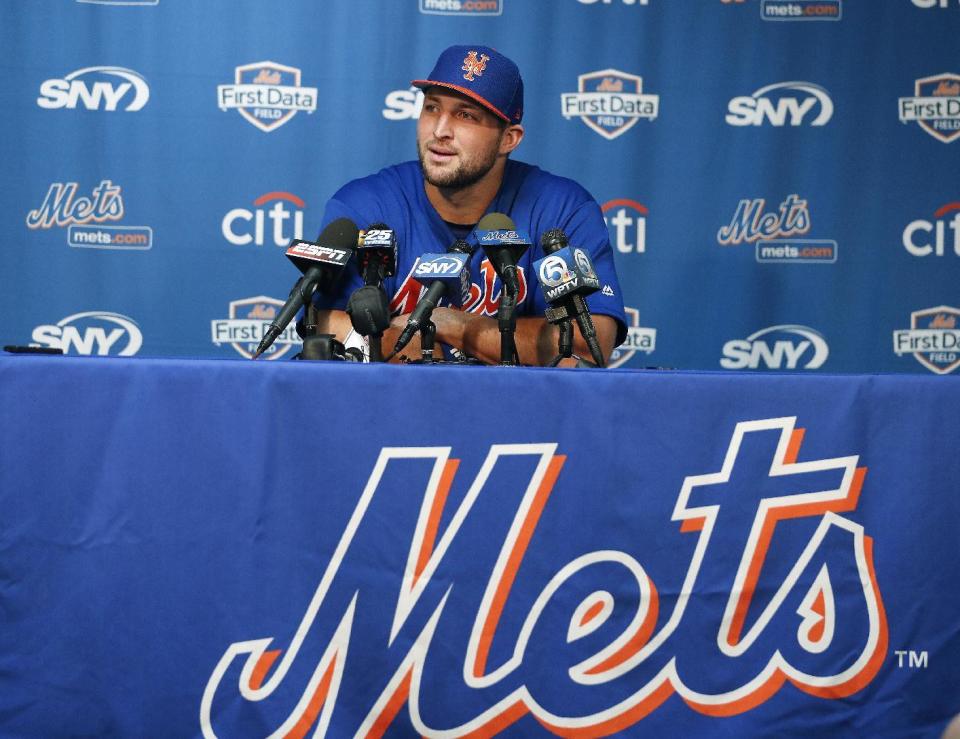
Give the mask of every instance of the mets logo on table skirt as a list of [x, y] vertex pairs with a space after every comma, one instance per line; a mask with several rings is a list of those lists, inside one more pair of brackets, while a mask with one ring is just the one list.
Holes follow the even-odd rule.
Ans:
[[[298, 626], [293, 619], [283, 638], [263, 637], [229, 644], [211, 672], [201, 700], [199, 719], [205, 737], [234, 736], [245, 725], [278, 735], [381, 735], [398, 717], [421, 736], [492, 735], [527, 716], [558, 735], [603, 736], [634, 726], [676, 694], [669, 710], [691, 710], [712, 718], [744, 713], [772, 700], [787, 705], [847, 697], [871, 684], [886, 655], [889, 630], [873, 564], [873, 542], [861, 526], [846, 516], [857, 508], [866, 472], [856, 455], [809, 459], [800, 449], [804, 434], [793, 416], [739, 422], [721, 433], [710, 461], [680, 480], [674, 505], [663, 510], [663, 541], [619, 551], [604, 540], [564, 555], [564, 543], [537, 537], [538, 523], [550, 530], [548, 511], [555, 486], [558, 507], [584, 487], [563, 478], [582, 468], [553, 443], [492, 445], [460, 473], [450, 447], [383, 447]], [[398, 567], [389, 568], [383, 551], [394, 543]], [[397, 504], [413, 490], [422, 490], [407, 508]], [[778, 696], [787, 681], [797, 690]]]

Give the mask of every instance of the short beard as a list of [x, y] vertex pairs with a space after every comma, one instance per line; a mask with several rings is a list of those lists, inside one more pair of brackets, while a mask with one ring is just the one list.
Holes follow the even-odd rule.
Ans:
[[496, 149], [492, 150], [490, 155], [486, 160], [462, 163], [453, 172], [445, 172], [439, 177], [432, 177], [428, 172], [423, 151], [418, 145], [418, 156], [424, 179], [430, 184], [439, 188], [458, 190], [472, 186], [486, 176], [496, 163], [498, 153]]

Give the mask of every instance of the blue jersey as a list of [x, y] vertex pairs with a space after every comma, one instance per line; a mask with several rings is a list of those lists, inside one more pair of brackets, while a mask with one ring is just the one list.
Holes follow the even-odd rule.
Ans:
[[[625, 314], [607, 229], [599, 205], [581, 185], [524, 163], [508, 160], [500, 190], [487, 211], [509, 215], [519, 231], [529, 235], [533, 244], [518, 262], [521, 280], [516, 316], [544, 316], [547, 304], [531, 264], [544, 256], [539, 240], [545, 232], [558, 227], [565, 232], [571, 244], [590, 252], [602, 289], [585, 299], [592, 313], [613, 317], [618, 323], [617, 346], [626, 336]], [[410, 161], [381, 170], [373, 175], [347, 183], [328, 202], [323, 219], [323, 227], [339, 217], [349, 218], [362, 229], [379, 222], [396, 231], [398, 252], [396, 274], [383, 282], [393, 316], [412, 312], [421, 294], [421, 285], [411, 275], [420, 254], [445, 252], [456, 238], [428, 200], [419, 161]], [[494, 269], [478, 247], [470, 262], [472, 280], [471, 295], [463, 310], [493, 317], [497, 312], [501, 286]], [[344, 309], [352, 292], [364, 284], [355, 266], [349, 264], [332, 293], [317, 296], [318, 307]]]

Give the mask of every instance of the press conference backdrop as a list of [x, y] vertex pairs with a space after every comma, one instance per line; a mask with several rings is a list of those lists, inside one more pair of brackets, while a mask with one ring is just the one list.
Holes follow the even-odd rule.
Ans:
[[[421, 97], [408, 81], [430, 69], [439, 51], [454, 42], [491, 44], [518, 61], [526, 81], [525, 139], [515, 157], [581, 181], [604, 208], [631, 328], [613, 363], [629, 367], [951, 373], [960, 368], [960, 177], [960, 0], [290, 0], [280, 3], [245, 0], [9, 0], [0, 5], [2, 148], [0, 235], [0, 339], [7, 343], [61, 346], [72, 354], [247, 357], [298, 274], [282, 254], [291, 237], [317, 235], [325, 202], [344, 181], [415, 156], [414, 138]], [[288, 331], [267, 358], [291, 358], [297, 338]]]

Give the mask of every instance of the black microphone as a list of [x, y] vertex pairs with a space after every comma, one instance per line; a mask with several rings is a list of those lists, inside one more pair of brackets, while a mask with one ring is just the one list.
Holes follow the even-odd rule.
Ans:
[[515, 298], [519, 295], [519, 283], [517, 263], [530, 244], [526, 237], [518, 232], [514, 223], [507, 215], [494, 212], [484, 216], [479, 222], [474, 233], [477, 240], [509, 295]]
[[[541, 265], [538, 272], [547, 300], [551, 305], [556, 317], [548, 314], [548, 320], [555, 322], [571, 317], [575, 319], [596, 363], [600, 367], [604, 366], [603, 354], [600, 349], [594, 324], [584, 296], [599, 290], [599, 283], [588, 255], [581, 249], [569, 249], [569, 240], [562, 229], [557, 228], [546, 232], [541, 238], [541, 247], [547, 258], [537, 263]], [[568, 249], [568, 261], [561, 259], [556, 266], [566, 273], [558, 283], [551, 280], [547, 274], [550, 270], [549, 257], [564, 249]], [[557, 295], [552, 298], [551, 291]]]
[[389, 305], [387, 295], [381, 287], [372, 285], [366, 285], [357, 289], [351, 296], [346, 307], [346, 312], [349, 316], [354, 330], [369, 340], [370, 362], [383, 362], [382, 349], [382, 334], [390, 325]]
[[469, 298], [470, 281], [469, 260], [473, 250], [467, 242], [458, 238], [448, 249], [446, 254], [423, 254], [413, 273], [413, 277], [421, 283], [428, 285], [427, 291], [412, 312], [396, 343], [393, 353], [394, 355], [403, 349], [416, 333], [429, 321], [433, 311], [443, 297], [447, 297], [452, 305], [459, 307]]
[[303, 272], [303, 276], [298, 280], [278, 315], [269, 326], [253, 357], [257, 358], [276, 340], [301, 308], [309, 303], [316, 288], [324, 280], [329, 284], [349, 260], [357, 246], [359, 228], [348, 218], [339, 218], [330, 223], [321, 233], [316, 243], [295, 239], [287, 249], [286, 256]]
[[397, 241], [395, 232], [383, 223], [375, 223], [362, 232], [360, 241], [357, 248], [357, 255], [360, 273], [363, 278], [365, 285], [382, 286], [383, 280], [387, 277], [395, 274], [397, 262]]

